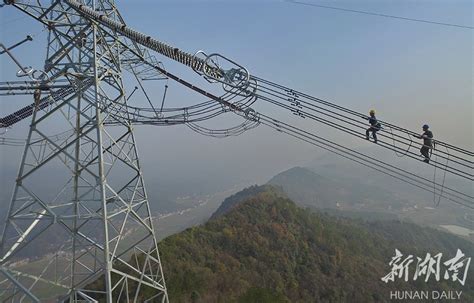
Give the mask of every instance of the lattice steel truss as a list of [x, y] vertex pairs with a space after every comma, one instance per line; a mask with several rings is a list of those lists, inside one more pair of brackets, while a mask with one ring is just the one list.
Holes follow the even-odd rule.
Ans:
[[[238, 135], [259, 125], [263, 125], [351, 160], [431, 193], [436, 197], [443, 198], [467, 208], [474, 208], [473, 195], [444, 185], [446, 172], [473, 182], [472, 151], [437, 140], [430, 165], [445, 172], [441, 183], [322, 137], [312, 129], [304, 128], [256, 111], [252, 107], [257, 101], [277, 107], [291, 116], [322, 124], [363, 140], [367, 117], [361, 113], [250, 74], [247, 69], [224, 56], [214, 53], [208, 55], [202, 51], [191, 54], [128, 27], [117, 10], [113, 0], [4, 0], [43, 24], [49, 31], [47, 55], [43, 72], [23, 68], [9, 51], [30, 38], [9, 47], [0, 44], [0, 51], [7, 52], [29, 81], [0, 82], [0, 95], [34, 94], [34, 103], [0, 119], [0, 130], [4, 131], [18, 122], [33, 116], [5, 228], [0, 242], [0, 299], [4, 302], [37, 302], [41, 301], [78, 302], [167, 302], [168, 299], [135, 142], [132, 125], [153, 125], [162, 126], [182, 124], [200, 134], [217, 137]], [[210, 100], [182, 108], [163, 108], [166, 89], [160, 108], [154, 107], [140, 82], [159, 79], [168, 78]], [[380, 130], [378, 145], [418, 161], [418, 153], [409, 150], [424, 143], [413, 141], [419, 133], [380, 120], [385, 129]], [[148, 50], [187, 66], [209, 82], [221, 85], [224, 93], [218, 96], [194, 85], [166, 70]], [[128, 106], [123, 81], [122, 70], [131, 71], [152, 108]], [[234, 113], [245, 120], [232, 128], [210, 129], [198, 123], [228, 112]], [[13, 263], [24, 257], [25, 247], [42, 248], [35, 243], [47, 243], [51, 258], [25, 266]], [[19, 145], [23, 141], [1, 137], [0, 144]], [[131, 230], [136, 238], [126, 237]], [[50, 178], [45, 172], [55, 172]]]
[[[68, 88], [44, 90], [32, 109], [33, 115], [0, 247], [0, 297], [2, 302], [38, 302], [55, 300], [61, 302], [168, 302], [167, 294], [148, 200], [142, 174], [132, 125], [130, 121], [122, 75], [123, 69], [133, 68], [137, 75], [155, 79], [162, 77], [141, 64], [139, 58], [143, 57], [152, 62], [149, 54], [138, 46], [123, 41], [117, 34], [86, 19], [61, 1], [6, 1], [41, 22], [49, 31], [47, 54], [44, 71], [49, 76], [41, 80], [52, 87], [56, 83], [68, 83]], [[56, 247], [50, 259], [37, 266], [17, 266], [13, 264], [27, 247], [40, 247], [42, 244]], [[112, 19], [122, 22], [113, 0], [85, 0], [85, 4]], [[44, 172], [58, 171], [58, 175], [50, 178]], [[137, 236], [132, 239], [125, 233], [131, 231]], [[42, 184], [48, 184], [48, 191], [42, 190]]]

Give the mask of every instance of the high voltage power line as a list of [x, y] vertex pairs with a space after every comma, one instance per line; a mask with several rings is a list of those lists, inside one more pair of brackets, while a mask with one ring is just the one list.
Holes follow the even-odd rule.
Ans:
[[379, 13], [360, 10], [350, 9], [319, 4], [311, 2], [298, 1], [292, 0], [285, 0], [286, 2], [301, 5], [333, 10], [354, 13], [374, 16], [388, 18], [396, 19], [406, 21], [417, 22], [435, 25], [454, 27], [466, 29], [474, 29], [474, 27], [472, 26], [463, 25], [452, 23], [439, 22], [430, 20], [404, 17], [386, 14]]

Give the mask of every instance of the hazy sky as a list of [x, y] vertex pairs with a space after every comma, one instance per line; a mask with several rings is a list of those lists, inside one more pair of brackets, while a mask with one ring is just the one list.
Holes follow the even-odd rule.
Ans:
[[[406, 21], [331, 10], [294, 4], [283, 1], [135, 1], [116, 1], [129, 26], [191, 53], [201, 50], [220, 53], [238, 62], [255, 75], [362, 112], [376, 107], [379, 118], [418, 131], [423, 123], [430, 124], [437, 139], [473, 150], [473, 30]], [[169, 128], [137, 127], [137, 138], [146, 178], [156, 180], [157, 175], [179, 183], [184, 178], [197, 178], [215, 180], [226, 178], [248, 182], [263, 181], [275, 174], [294, 165], [305, 165], [322, 152], [318, 149], [261, 126], [238, 137], [217, 139], [200, 136], [183, 126]], [[406, 17], [473, 26], [473, 1], [312, 1], [308, 2]], [[9, 6], [0, 9], [0, 42], [8, 46], [31, 34], [37, 34], [34, 42], [15, 49], [14, 53], [23, 63], [41, 69], [45, 54], [44, 44], [46, 34], [39, 25]], [[19, 161], [21, 148], [0, 147], [1, 183], [13, 181], [13, 176], [4, 169]], [[201, 102], [203, 98], [185, 91], [178, 85], [171, 82], [166, 105], [173, 106]], [[313, 129], [323, 136], [358, 147], [371, 146], [366, 142], [354, 141], [316, 123]], [[33, 102], [31, 98], [0, 98], [0, 111], [3, 116], [20, 107]], [[3, 54], [0, 58], [0, 81], [15, 80], [16, 66]], [[158, 56], [171, 71], [202, 84], [190, 71]], [[164, 82], [147, 84], [157, 105], [160, 101]], [[24, 137], [28, 123], [24, 122], [8, 132], [9, 137]], [[220, 120], [209, 125], [232, 123]], [[147, 106], [143, 101], [136, 104]]]

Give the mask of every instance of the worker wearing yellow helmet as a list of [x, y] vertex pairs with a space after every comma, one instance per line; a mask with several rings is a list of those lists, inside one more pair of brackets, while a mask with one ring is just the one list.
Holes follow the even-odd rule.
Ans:
[[369, 115], [370, 115], [367, 119], [369, 122], [370, 126], [366, 131], [366, 139], [369, 140], [369, 133], [372, 132], [372, 136], [374, 140], [374, 143], [377, 143], [377, 137], [376, 132], [380, 130], [381, 129], [381, 125], [377, 120], [375, 116], [375, 111], [376, 110], [372, 109], [369, 111]]

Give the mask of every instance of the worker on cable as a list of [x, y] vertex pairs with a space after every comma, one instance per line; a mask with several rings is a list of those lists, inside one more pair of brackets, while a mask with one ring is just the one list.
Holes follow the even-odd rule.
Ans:
[[420, 153], [426, 158], [423, 160], [425, 163], [429, 163], [430, 157], [430, 151], [433, 147], [433, 134], [429, 129], [429, 127], [426, 123], [422, 128], [424, 132], [419, 136], [418, 137], [419, 139], [423, 139], [423, 144], [420, 150]]
[[366, 130], [366, 139], [369, 140], [369, 133], [372, 132], [372, 136], [374, 140], [374, 143], [377, 143], [377, 139], [376, 132], [380, 130], [381, 129], [381, 125], [377, 120], [375, 116], [375, 110], [373, 109], [372, 108], [369, 112], [370, 117], [367, 118], [371, 126]]

